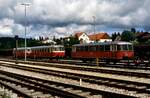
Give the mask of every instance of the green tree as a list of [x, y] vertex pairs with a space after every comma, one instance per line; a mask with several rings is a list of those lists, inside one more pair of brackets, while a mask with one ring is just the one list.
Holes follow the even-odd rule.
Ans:
[[131, 32], [136, 33], [136, 29], [135, 28], [131, 28]]
[[135, 38], [135, 34], [133, 32], [129, 31], [126, 31], [126, 30], [122, 32], [121, 39], [123, 41], [133, 41]]
[[112, 33], [112, 36], [111, 37], [113, 42], [115, 40], [117, 36], [116, 32]]

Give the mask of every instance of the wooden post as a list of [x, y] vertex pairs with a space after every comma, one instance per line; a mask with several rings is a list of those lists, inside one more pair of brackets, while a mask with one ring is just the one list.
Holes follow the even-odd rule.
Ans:
[[80, 84], [79, 84], [81, 87], [82, 83], [82, 79], [80, 77]]
[[96, 65], [99, 66], [99, 58], [96, 58]]

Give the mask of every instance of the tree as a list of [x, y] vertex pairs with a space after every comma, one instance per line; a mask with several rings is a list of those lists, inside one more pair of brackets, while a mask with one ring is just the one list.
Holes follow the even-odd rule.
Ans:
[[133, 32], [129, 31], [126, 31], [126, 30], [122, 32], [121, 39], [123, 41], [133, 41], [135, 38], [135, 34]]
[[136, 33], [136, 29], [135, 28], [131, 28], [131, 32]]
[[117, 36], [116, 32], [115, 31], [112, 35], [112, 37], [111, 37], [113, 41], [115, 40]]

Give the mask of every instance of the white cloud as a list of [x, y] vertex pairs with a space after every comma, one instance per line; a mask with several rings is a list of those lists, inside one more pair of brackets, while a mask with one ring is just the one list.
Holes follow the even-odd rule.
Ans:
[[[28, 28], [30, 28], [28, 35], [29, 36], [37, 35], [54, 36], [52, 35], [62, 36], [67, 32], [77, 31], [79, 30], [83, 31], [92, 32], [92, 28], [93, 20], [92, 16], [96, 16], [96, 26], [97, 31], [102, 31], [107, 28], [122, 29], [134, 27], [140, 28], [139, 27], [143, 28], [147, 30], [150, 30], [149, 26], [150, 24], [148, 21], [150, 18], [150, 0], [97, 0], [26, 0], [31, 3], [30, 7], [27, 7], [27, 24]], [[25, 0], [0, 0], [0, 21], [4, 21], [4, 19], [7, 19], [13, 21], [10, 27], [10, 31], [8, 30], [12, 35], [18, 34], [23, 37], [25, 35], [21, 32], [24, 32], [24, 25], [25, 21], [24, 14], [24, 7], [20, 5]], [[1, 25], [5, 25], [5, 22], [1, 22]], [[0, 31], [2, 31], [3, 31], [2, 27]]]
[[13, 35], [12, 30], [12, 28], [11, 28], [13, 25], [13, 21], [14, 20], [4, 19], [0, 21], [0, 35], [2, 36], [6, 36], [4, 35], [8, 36], [12, 36]]

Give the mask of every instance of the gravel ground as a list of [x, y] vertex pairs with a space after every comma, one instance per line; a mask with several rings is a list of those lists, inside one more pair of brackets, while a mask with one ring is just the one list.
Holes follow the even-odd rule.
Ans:
[[66, 83], [67, 84], [71, 84], [78, 85], [82, 84], [83, 87], [87, 87], [95, 89], [108, 91], [118, 93], [130, 95], [143, 98], [149, 98], [150, 96], [150, 95], [144, 94], [137, 94], [137, 93], [133, 91], [129, 91], [121, 89], [114, 88], [112, 87], [108, 87], [104, 85], [91, 84], [86, 82], [81, 81], [83, 82], [81, 83], [79, 79], [79, 81], [68, 79], [58, 77], [49, 75], [42, 74], [33, 72], [25, 71], [17, 69], [4, 67], [1, 67], [0, 70], [3, 70], [15, 73], [29, 76], [33, 76], [35, 77], [44, 79], [49, 80], [60, 82]]
[[0, 87], [0, 98], [18, 98], [17, 94], [13, 93], [12, 91], [5, 88], [1, 86]]
[[113, 74], [99, 73], [95, 72], [83, 71], [68, 69], [56, 68], [52, 67], [38, 66], [34, 65], [20, 64], [18, 65], [27, 66], [32, 67], [30, 66], [37, 68], [48, 69], [58, 71], [68, 72], [72, 73], [76, 73], [90, 75], [102, 77], [113, 78], [114, 79], [118, 79], [131, 81], [138, 82], [136, 81], [140, 82], [145, 83], [150, 83], [150, 79], [146, 78], [141, 78], [135, 77], [131, 76], [133, 77], [129, 76], [117, 75]]

